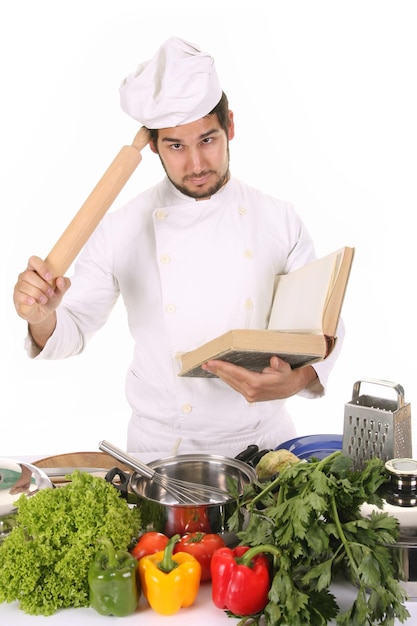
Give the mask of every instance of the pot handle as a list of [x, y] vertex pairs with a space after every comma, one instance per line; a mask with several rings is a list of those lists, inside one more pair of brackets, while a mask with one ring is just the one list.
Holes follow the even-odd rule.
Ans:
[[251, 444], [253, 445], [248, 445], [248, 447], [237, 455], [236, 454], [235, 459], [242, 461], [255, 468], [257, 464], [263, 456], [267, 453], [271, 451], [270, 449], [259, 450], [259, 447], [255, 444]]
[[248, 445], [246, 449], [242, 451], [234, 457], [237, 460], [243, 461], [244, 462], [249, 463], [251, 459], [254, 455], [258, 453], [259, 449], [258, 445], [254, 444], [250, 444], [252, 445]]
[[113, 485], [121, 494], [123, 498], [128, 499], [128, 488], [130, 479], [129, 474], [123, 471], [117, 467], [113, 467], [107, 472], [105, 476], [105, 480]]

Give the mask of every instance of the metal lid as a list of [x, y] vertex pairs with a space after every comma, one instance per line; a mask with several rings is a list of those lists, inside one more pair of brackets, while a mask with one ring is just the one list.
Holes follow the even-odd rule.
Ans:
[[417, 476], [417, 460], [410, 458], [397, 458], [389, 460], [385, 463], [385, 467], [388, 472], [397, 476], [410, 477]]
[[39, 468], [31, 464], [7, 458], [0, 458], [0, 517], [6, 516], [14, 513], [17, 511], [15, 504], [22, 494], [28, 496], [32, 496], [41, 489], [54, 487], [46, 474]]

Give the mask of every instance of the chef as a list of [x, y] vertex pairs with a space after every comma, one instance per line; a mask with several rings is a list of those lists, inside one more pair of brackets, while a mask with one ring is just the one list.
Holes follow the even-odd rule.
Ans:
[[[265, 370], [259, 374], [229, 363], [210, 361], [204, 366], [215, 377], [193, 378], [179, 377], [180, 355], [232, 328], [266, 328], [272, 300], [275, 275], [293, 271], [316, 258], [313, 241], [292, 205], [274, 198], [232, 176], [229, 167], [229, 143], [234, 137], [234, 117], [219, 81], [213, 58], [193, 44], [176, 37], [166, 40], [150, 60], [140, 64], [120, 85], [121, 108], [150, 131], [150, 149], [159, 159], [165, 174], [160, 182], [105, 216], [78, 258], [72, 278], [59, 277], [51, 288], [51, 270], [40, 257], [32, 256], [15, 284], [14, 301], [18, 314], [28, 322], [27, 352], [34, 359], [61, 359], [82, 353], [91, 337], [106, 323], [119, 297], [123, 298], [134, 349], [126, 380], [126, 397], [132, 410], [127, 435], [128, 452], [176, 451], [181, 453], [214, 451], [232, 457], [250, 444], [269, 449], [296, 435], [294, 424], [286, 408], [286, 398], [298, 394], [312, 399], [324, 395], [328, 378], [342, 346], [344, 330], [340, 322], [336, 348], [324, 362], [294, 370], [284, 361], [274, 356]], [[109, 365], [118, 367], [108, 353]]]

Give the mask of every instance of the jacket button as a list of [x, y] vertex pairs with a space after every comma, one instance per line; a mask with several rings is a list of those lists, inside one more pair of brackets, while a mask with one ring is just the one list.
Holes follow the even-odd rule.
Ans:
[[189, 404], [184, 404], [182, 407], [183, 414], [184, 413], [191, 413], [192, 411], [192, 406]]

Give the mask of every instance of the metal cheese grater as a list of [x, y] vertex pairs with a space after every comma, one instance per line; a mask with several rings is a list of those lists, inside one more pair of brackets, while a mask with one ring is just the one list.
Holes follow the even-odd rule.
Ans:
[[[374, 457], [381, 458], [384, 462], [396, 458], [412, 458], [411, 410], [410, 403], [404, 404], [404, 388], [399, 384], [377, 379], [369, 379], [355, 382], [353, 387], [352, 400], [345, 405], [343, 439], [343, 453], [354, 459], [354, 469], [362, 469], [365, 461]], [[369, 383], [373, 385], [380, 385], [394, 389], [397, 396], [395, 400], [382, 398], [369, 395], [360, 395], [362, 383]]]

